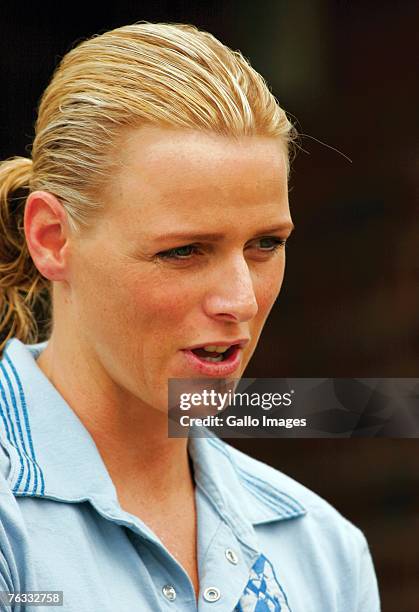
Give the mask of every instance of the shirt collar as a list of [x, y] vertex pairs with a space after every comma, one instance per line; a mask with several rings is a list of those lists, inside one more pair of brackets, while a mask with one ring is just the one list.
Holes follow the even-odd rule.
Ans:
[[26, 345], [14, 338], [7, 343], [0, 366], [0, 413], [2, 417], [12, 468], [9, 478], [13, 493], [18, 496], [39, 496], [72, 502], [105, 497], [117, 500], [116, 491], [92, 437], [74, 412], [34, 361], [48, 342]]
[[[191, 437], [189, 441], [189, 452], [193, 460], [195, 481], [197, 486], [201, 488], [220, 515], [230, 526], [238, 538], [252, 547], [256, 548], [254, 525], [297, 518], [305, 515], [307, 511], [304, 505], [284, 489], [283, 474], [245, 456], [246, 462], [240, 460], [243, 455], [208, 431], [208, 437]], [[259, 474], [252, 473], [252, 466], [259, 466]]]
[[[9, 482], [15, 496], [38, 496], [69, 502], [91, 501], [94, 505], [113, 506], [117, 505], [117, 492], [92, 437], [77, 416], [34, 361], [48, 343], [26, 345], [14, 338], [8, 342], [0, 366], [0, 426], [0, 437], [10, 457], [11, 467]], [[281, 489], [281, 479], [256, 477], [247, 465], [241, 465], [229, 446], [214, 436], [206, 437], [190, 437], [188, 449], [193, 463], [195, 481], [220, 515], [231, 527], [239, 538], [251, 547], [256, 548], [253, 528], [255, 524], [299, 517], [306, 513], [304, 506], [296, 499]], [[281, 474], [273, 470], [271, 476]]]

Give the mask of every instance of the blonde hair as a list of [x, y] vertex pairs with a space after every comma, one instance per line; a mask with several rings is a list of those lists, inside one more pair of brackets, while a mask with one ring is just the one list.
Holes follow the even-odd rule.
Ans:
[[207, 131], [234, 137], [257, 135], [269, 136], [281, 139], [287, 152], [288, 166], [296, 131], [263, 79], [250, 65], [240, 52], [231, 50], [212, 35], [191, 25], [142, 22], [112, 30], [84, 41], [67, 53], [58, 66], [40, 102], [31, 159], [13, 158], [0, 164], [0, 295], [1, 299], [0, 352], [10, 337], [15, 336], [25, 342], [39, 341], [39, 331], [33, 311], [40, 304], [44, 309], [50, 282], [39, 274], [28, 252], [22, 226], [23, 211], [27, 195], [33, 190], [42, 190], [55, 194], [65, 209], [71, 230], [77, 232], [88, 225], [102, 206], [96, 199], [109, 178], [116, 156], [112, 154], [124, 129], [150, 124]]

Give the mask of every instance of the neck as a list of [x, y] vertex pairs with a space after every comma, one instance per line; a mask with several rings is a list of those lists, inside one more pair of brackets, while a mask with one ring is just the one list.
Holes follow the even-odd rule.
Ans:
[[156, 502], [174, 506], [182, 493], [189, 494], [193, 491], [193, 479], [187, 451], [187, 438], [167, 438], [167, 414], [153, 408], [120, 387], [107, 375], [99, 361], [78, 344], [78, 340], [70, 337], [67, 332], [60, 337], [55, 328], [46, 348], [37, 360], [37, 364], [49, 379], [89, 432], [93, 439], [115, 486], [122, 506], [150, 507], [150, 503]]

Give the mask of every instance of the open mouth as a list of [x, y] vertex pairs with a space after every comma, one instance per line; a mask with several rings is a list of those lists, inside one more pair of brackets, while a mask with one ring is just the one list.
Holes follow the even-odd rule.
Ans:
[[222, 341], [216, 344], [201, 345], [182, 350], [184, 356], [186, 360], [187, 368], [205, 377], [217, 377], [221, 378], [231, 375], [239, 369], [243, 358], [243, 349], [250, 339], [245, 338], [230, 344]]
[[239, 345], [235, 344], [228, 347], [217, 347], [213, 346], [204, 348], [200, 348], [192, 349], [192, 352], [200, 359], [207, 362], [221, 362], [229, 359], [235, 352]]

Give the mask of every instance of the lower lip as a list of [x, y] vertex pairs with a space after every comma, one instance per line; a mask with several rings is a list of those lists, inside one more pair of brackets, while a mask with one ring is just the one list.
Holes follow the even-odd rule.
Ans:
[[190, 350], [184, 350], [182, 351], [189, 365], [195, 372], [205, 376], [217, 377], [221, 378], [234, 373], [239, 367], [241, 360], [242, 349], [238, 346], [236, 346], [231, 354], [224, 361], [216, 362], [209, 362], [201, 359]]

